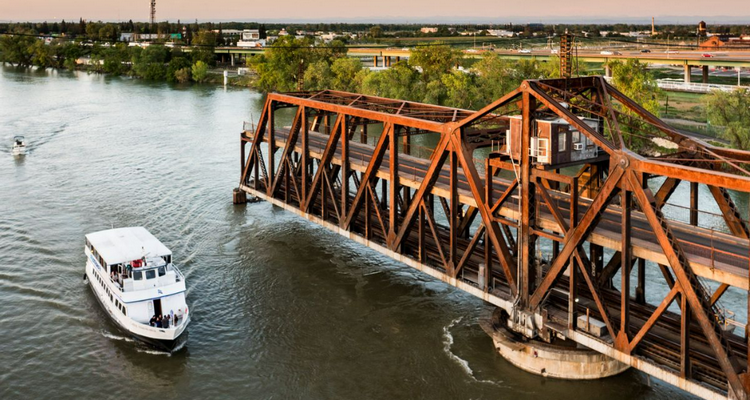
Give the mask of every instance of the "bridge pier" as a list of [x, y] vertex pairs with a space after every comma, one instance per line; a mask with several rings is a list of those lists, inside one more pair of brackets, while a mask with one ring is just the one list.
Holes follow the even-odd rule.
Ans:
[[709, 67], [706, 65], [705, 65], [701, 67], [702, 69], [702, 83], [708, 83], [709, 71]]
[[491, 315], [487, 315], [480, 320], [480, 327], [492, 338], [494, 347], [507, 361], [526, 372], [547, 377], [572, 380], [589, 380], [605, 378], [619, 374], [631, 367], [605, 355], [577, 344], [572, 341], [557, 341], [552, 344], [537, 340], [528, 340], [513, 332], [504, 325], [501, 309], [497, 308]]
[[685, 65], [684, 66], [684, 82], [687, 83], [691, 83], [691, 66], [687, 64]]
[[233, 204], [243, 204], [247, 203], [247, 195], [245, 191], [240, 189], [241, 188], [235, 188], [233, 191]]

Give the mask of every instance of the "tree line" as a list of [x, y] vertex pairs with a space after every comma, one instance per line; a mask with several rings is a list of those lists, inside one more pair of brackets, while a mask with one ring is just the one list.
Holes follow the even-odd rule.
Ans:
[[118, 43], [106, 45], [101, 43], [85, 43], [63, 39], [53, 39], [48, 44], [33, 35], [22, 34], [10, 35], [0, 35], [0, 61], [24, 67], [52, 68], [74, 70], [79, 69], [118, 76], [125, 75], [151, 80], [165, 80], [169, 82], [201, 82], [207, 80], [209, 67], [215, 64], [214, 47], [217, 41], [217, 34], [211, 31], [199, 31], [193, 40], [197, 47], [192, 48], [187, 52], [178, 47], [171, 48], [161, 45], [151, 45], [147, 47], [131, 46], [124, 43]]
[[[489, 51], [478, 61], [466, 59], [460, 51], [446, 44], [438, 43], [416, 46], [408, 60], [403, 60], [382, 71], [370, 71], [359, 59], [348, 57], [345, 43], [335, 40], [328, 44], [316, 45], [313, 38], [280, 37], [264, 54], [249, 58], [248, 65], [256, 74], [251, 85], [262, 92], [331, 89], [474, 110], [481, 108], [516, 88], [525, 79], [559, 78], [559, 60], [555, 57], [545, 63], [536, 59], [514, 61], [505, 59]], [[209, 79], [209, 68], [215, 64], [214, 47], [219, 39], [217, 33], [210, 31], [198, 31], [193, 39], [196, 46], [187, 51], [178, 47], [172, 48], [161, 45], [152, 45], [145, 48], [128, 46], [122, 43], [107, 46], [97, 43], [86, 45], [80, 42], [56, 39], [47, 44], [33, 35], [0, 35], [0, 61], [26, 67], [74, 69], [172, 82], [202, 82]], [[735, 148], [750, 149], [750, 90], [739, 90], [729, 94], [717, 92], [706, 97], [707, 117], [713, 125], [724, 126], [723, 137]], [[613, 84], [624, 93], [658, 116], [660, 92], [653, 75], [645, 65], [632, 59], [624, 62], [616, 61], [609, 65], [613, 72]], [[630, 144], [634, 148], [646, 144], [646, 139], [635, 136]], [[598, 72], [584, 69], [578, 72], [583, 75]], [[85, 64], [76, 63], [78, 59], [87, 60]], [[623, 126], [626, 131], [633, 127]]]

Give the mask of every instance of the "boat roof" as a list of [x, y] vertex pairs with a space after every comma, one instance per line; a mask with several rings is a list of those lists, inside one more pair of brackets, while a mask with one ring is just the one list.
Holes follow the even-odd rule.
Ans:
[[96, 232], [87, 234], [86, 238], [104, 260], [109, 264], [117, 264], [134, 260], [140, 259], [145, 256], [151, 257], [172, 255], [171, 251], [147, 230], [143, 227], [124, 227]]

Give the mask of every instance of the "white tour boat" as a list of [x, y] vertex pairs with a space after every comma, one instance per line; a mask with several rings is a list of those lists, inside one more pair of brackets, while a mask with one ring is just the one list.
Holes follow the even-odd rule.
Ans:
[[11, 151], [14, 156], [25, 155], [26, 151], [26, 147], [25, 138], [22, 136], [15, 136], [13, 140], [13, 143]]
[[135, 338], [170, 352], [178, 350], [187, 339], [187, 329], [190, 319], [185, 293], [186, 287], [185, 278], [172, 262], [172, 252], [143, 227], [126, 227], [86, 234], [85, 252], [87, 259], [85, 277], [88, 281], [97, 299], [113, 321], [122, 329]]

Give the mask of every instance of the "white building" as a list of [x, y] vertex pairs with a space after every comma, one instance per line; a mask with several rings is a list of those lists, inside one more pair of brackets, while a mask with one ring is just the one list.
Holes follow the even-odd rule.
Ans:
[[216, 29], [217, 30], [213, 30], [213, 32], [218, 34], [221, 30], [221, 34], [225, 37], [239, 37], [243, 32], [243, 30], [233, 29], [224, 29], [220, 30]]
[[503, 30], [489, 29], [491, 30], [487, 30], [487, 33], [492, 36], [501, 37], [511, 37], [515, 36], [515, 33], [511, 31], [507, 30]]
[[422, 27], [420, 30], [421, 33], [429, 34], [432, 33], [436, 33], [438, 32], [438, 28], [436, 27]]
[[266, 40], [260, 38], [260, 34], [258, 29], [246, 29], [242, 31], [240, 40], [236, 43], [238, 47], [265, 47], [266, 43]]

